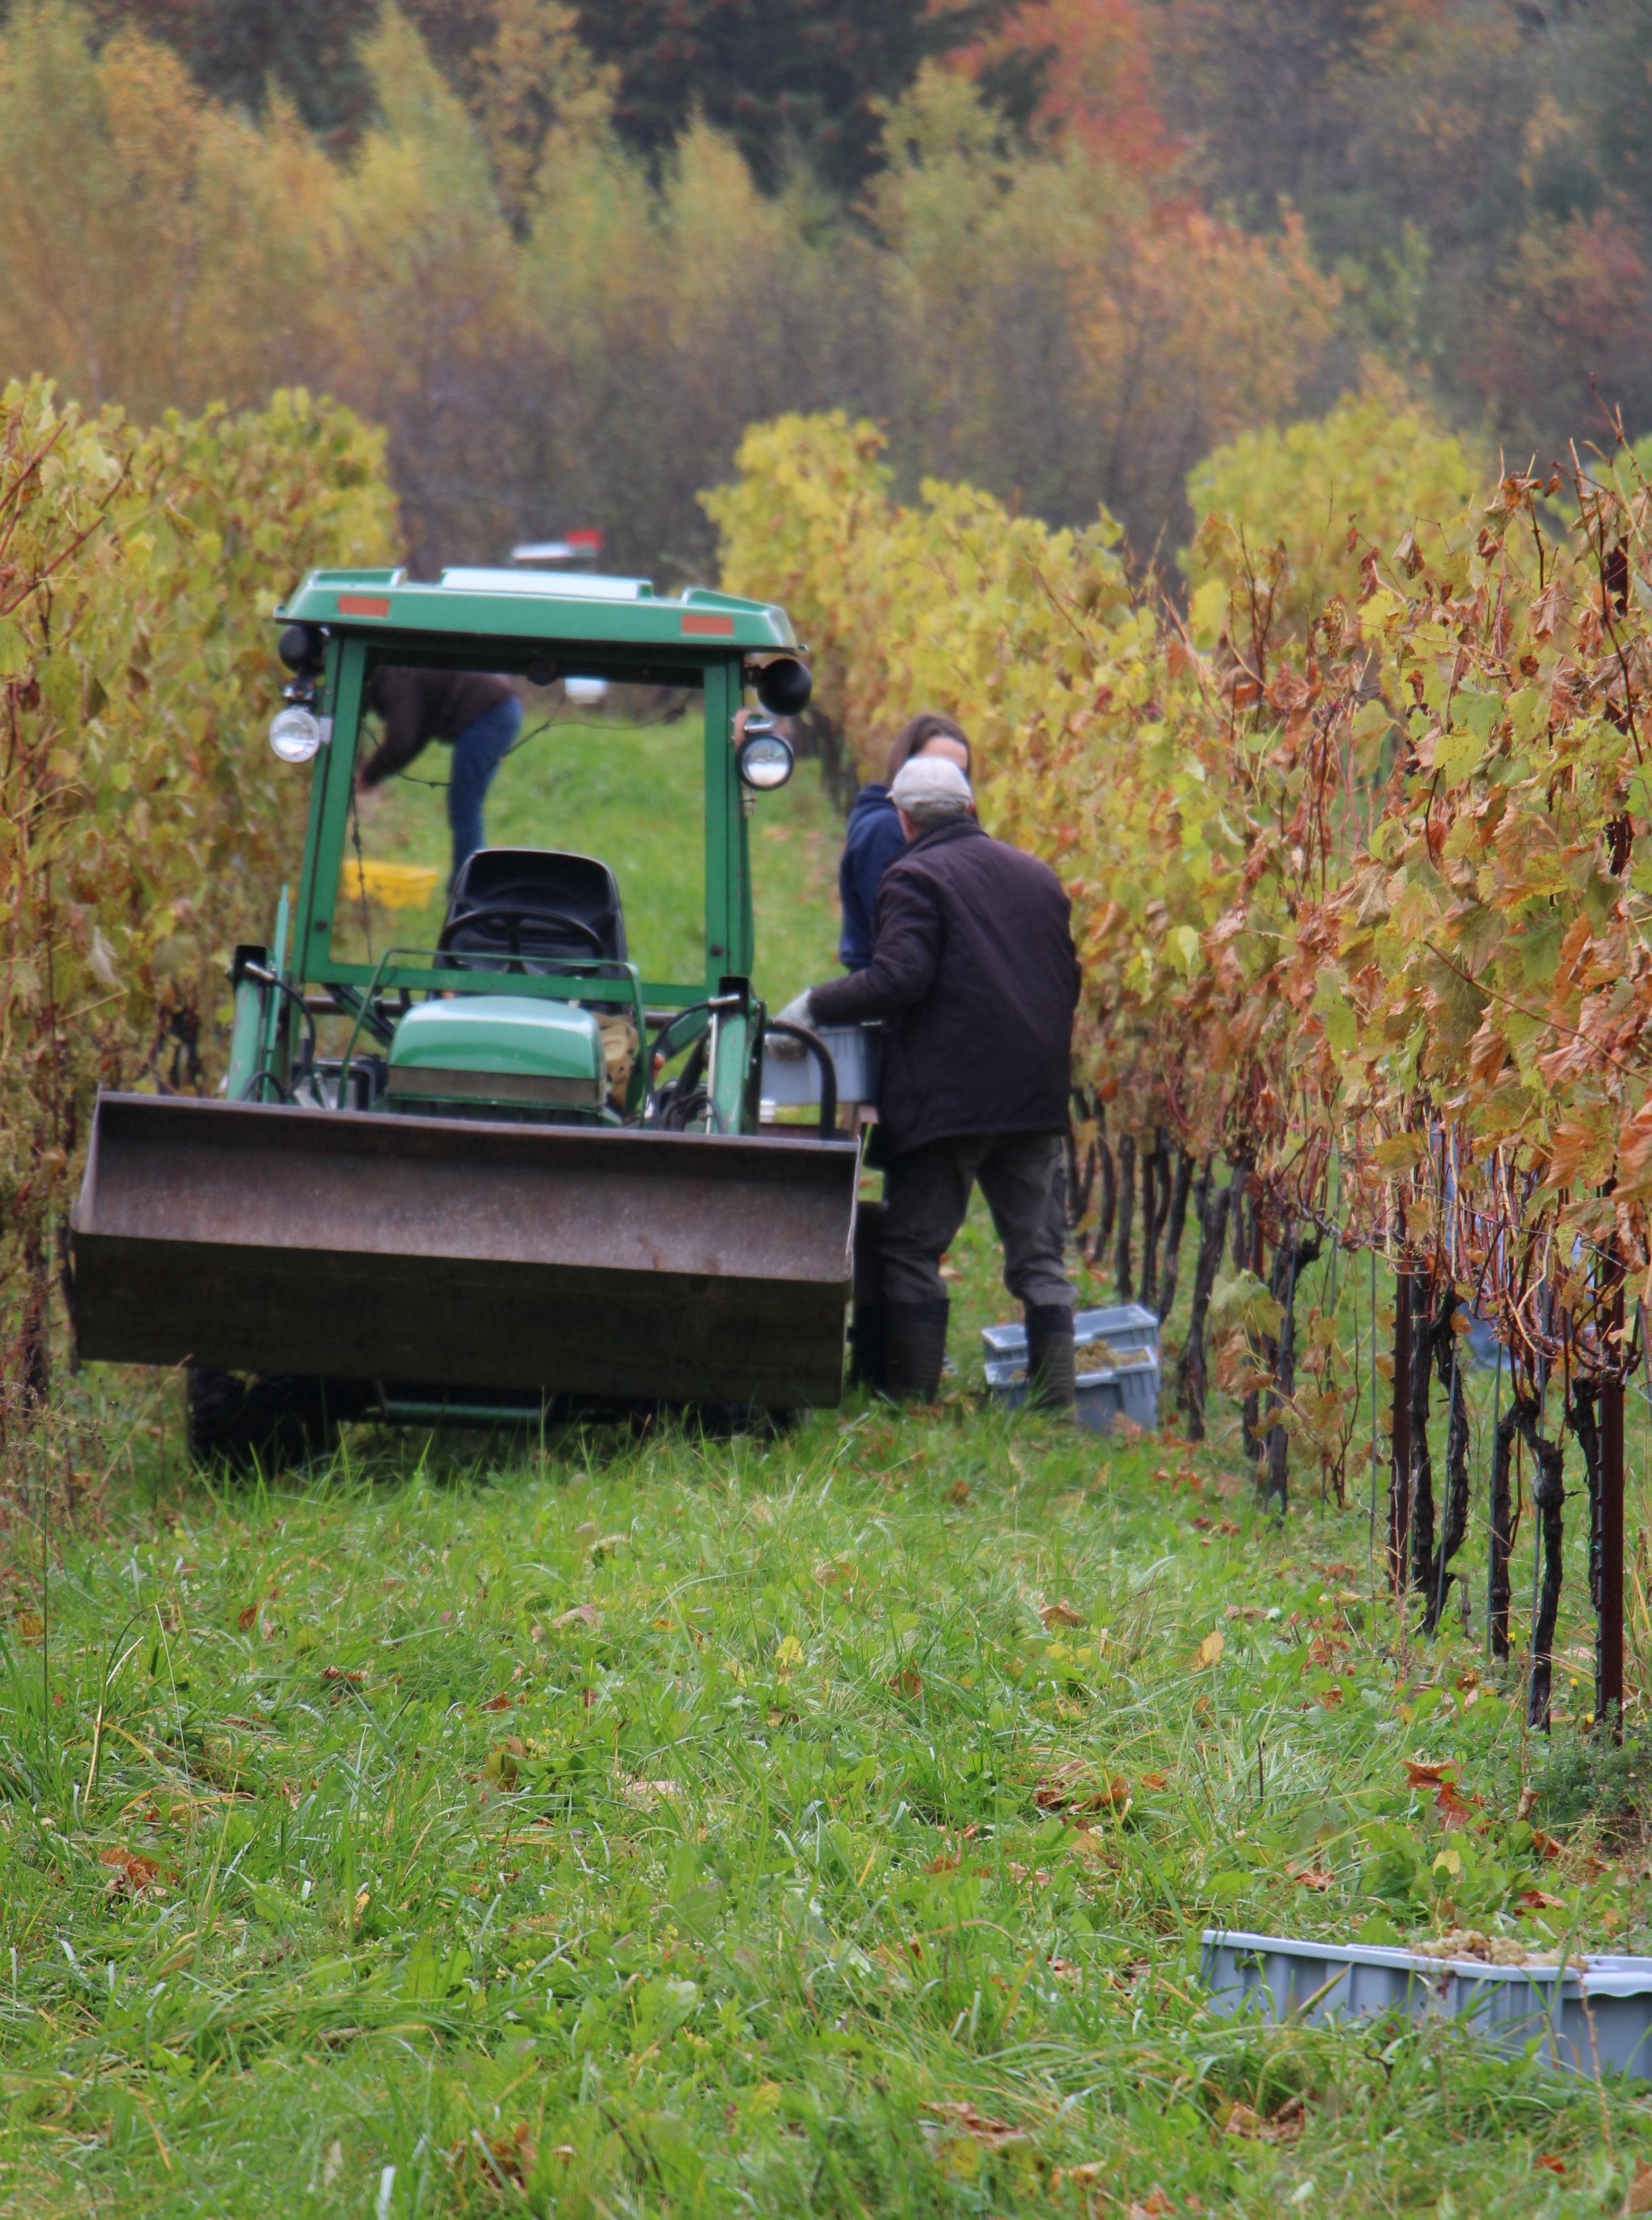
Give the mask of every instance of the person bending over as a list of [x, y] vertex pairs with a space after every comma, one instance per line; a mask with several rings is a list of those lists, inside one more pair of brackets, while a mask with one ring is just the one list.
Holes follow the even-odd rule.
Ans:
[[970, 786], [957, 764], [921, 755], [906, 763], [890, 789], [908, 846], [885, 870], [876, 901], [870, 960], [863, 970], [805, 991], [781, 1015], [811, 1026], [888, 1022], [878, 1104], [888, 1157], [882, 1264], [886, 1385], [892, 1396], [930, 1401], [938, 1391], [950, 1307], [939, 1263], [962, 1226], [973, 1186], [980, 1184], [1005, 1252], [1005, 1285], [1025, 1308], [1031, 1397], [1047, 1406], [1071, 1409], [1075, 1398], [1073, 1291], [1067, 1275], [1055, 1191], [1062, 1169], [1079, 972], [1067, 895], [1048, 865], [987, 834], [976, 820]]
[[483, 801], [493, 776], [520, 733], [523, 714], [512, 680], [497, 674], [386, 665], [376, 673], [367, 689], [366, 707], [383, 720], [380, 745], [358, 774], [358, 789], [368, 791], [410, 764], [432, 739], [452, 745], [452, 762], [447, 789], [447, 812], [452, 842], [451, 885], [471, 855], [484, 845]]
[[[842, 922], [838, 958], [847, 971], [863, 970], [871, 957], [872, 920], [877, 892], [885, 870], [907, 845], [888, 783], [873, 781], [859, 789], [851, 812], [838, 875]], [[927, 709], [909, 719], [891, 745], [886, 780], [893, 781], [907, 761], [923, 757], [951, 761], [968, 776], [972, 768], [969, 745], [959, 725], [942, 713]]]

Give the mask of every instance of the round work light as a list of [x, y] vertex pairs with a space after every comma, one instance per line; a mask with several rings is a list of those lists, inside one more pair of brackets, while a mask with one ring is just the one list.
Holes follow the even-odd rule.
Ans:
[[739, 777], [745, 785], [757, 791], [770, 791], [783, 786], [792, 776], [795, 761], [792, 748], [787, 740], [770, 727], [748, 730], [737, 753], [737, 765]]
[[274, 716], [269, 730], [270, 745], [279, 758], [287, 763], [300, 764], [311, 760], [318, 751], [323, 739], [321, 722], [310, 710], [298, 706], [287, 706]]

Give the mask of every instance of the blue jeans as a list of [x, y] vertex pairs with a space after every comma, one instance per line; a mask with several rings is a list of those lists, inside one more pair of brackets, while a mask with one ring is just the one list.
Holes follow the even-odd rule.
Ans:
[[520, 733], [523, 714], [520, 702], [510, 699], [487, 711], [460, 732], [452, 744], [452, 761], [447, 795], [447, 809], [452, 840], [452, 876], [454, 880], [471, 856], [485, 845], [483, 803], [494, 774]]

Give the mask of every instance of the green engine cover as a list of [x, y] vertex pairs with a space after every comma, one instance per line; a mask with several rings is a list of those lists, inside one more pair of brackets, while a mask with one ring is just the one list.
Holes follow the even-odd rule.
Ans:
[[397, 1024], [390, 1057], [388, 1093], [390, 1102], [406, 1109], [436, 1103], [491, 1104], [599, 1111], [606, 1097], [607, 1076], [600, 1028], [592, 1012], [559, 1002], [501, 995], [460, 996], [430, 1001], [407, 1011]]

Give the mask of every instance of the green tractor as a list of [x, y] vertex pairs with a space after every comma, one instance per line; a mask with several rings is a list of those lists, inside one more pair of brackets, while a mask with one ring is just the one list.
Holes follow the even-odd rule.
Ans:
[[[748, 689], [776, 714], [806, 705], [810, 677], [783, 610], [697, 589], [668, 599], [639, 581], [473, 569], [420, 584], [395, 571], [313, 572], [277, 615], [291, 682], [270, 735], [278, 755], [313, 765], [304, 862], [296, 908], [283, 895], [273, 944], [237, 949], [227, 1101], [101, 1094], [72, 1232], [77, 1339], [83, 1358], [190, 1368], [191, 1444], [198, 1456], [284, 1462], [326, 1447], [341, 1419], [475, 1425], [676, 1406], [726, 1414], [834, 1404], [841, 1396], [857, 1183], [857, 1144], [837, 1135], [831, 1057], [805, 1034], [820, 1076], [818, 1126], [758, 1126], [767, 1013], [752, 992], [753, 926], [747, 818], [753, 795], [790, 775], [790, 748], [766, 717], [735, 748], [735, 718]], [[355, 770], [367, 688], [387, 664], [688, 689], [703, 701], [704, 973], [686, 982], [646, 976], [628, 950], [621, 890], [602, 860], [555, 848], [483, 848], [458, 873], [435, 945], [350, 957], [340, 943]]]

